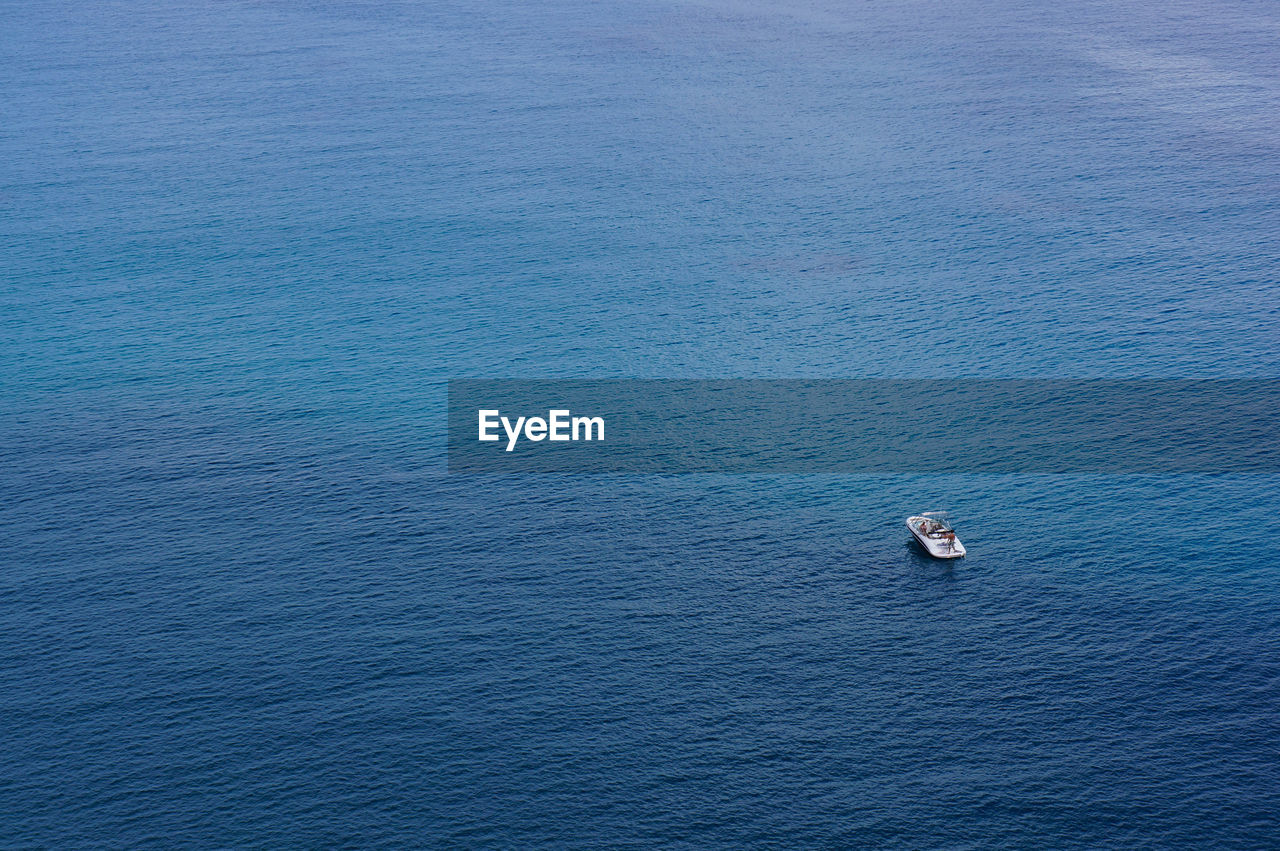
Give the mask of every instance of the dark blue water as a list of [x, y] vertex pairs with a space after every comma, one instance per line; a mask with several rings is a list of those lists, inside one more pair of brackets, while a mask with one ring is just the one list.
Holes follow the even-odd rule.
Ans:
[[[7, 8], [0, 36], [0, 843], [9, 846], [845, 846], [1269, 846], [1280, 833], [1280, 579], [1273, 540], [1280, 486], [1276, 476], [460, 477], [444, 473], [444, 381], [450, 377], [1280, 376], [1280, 15], [1266, 2], [797, 3], [24, 3]], [[935, 506], [952, 509], [971, 555], [956, 565], [929, 561], [908, 543], [903, 517]]]

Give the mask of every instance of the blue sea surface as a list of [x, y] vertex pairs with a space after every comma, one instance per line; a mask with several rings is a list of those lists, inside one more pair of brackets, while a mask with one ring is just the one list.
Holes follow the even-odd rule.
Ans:
[[[0, 845], [7, 847], [1064, 847], [1270, 847], [1280, 838], [1280, 475], [464, 476], [445, 472], [445, 383], [449, 378], [1280, 377], [1280, 9], [1252, 0], [1132, 0], [846, 3], [823, 0], [664, 2], [61, 2], [8, 3], [0, 36]], [[930, 561], [911, 543], [902, 519], [930, 508], [950, 508], [970, 556], [955, 564]]]

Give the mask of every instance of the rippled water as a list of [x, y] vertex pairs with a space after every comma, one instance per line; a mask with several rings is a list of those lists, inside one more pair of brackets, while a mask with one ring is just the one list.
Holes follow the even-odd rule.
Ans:
[[[0, 845], [523, 845], [1264, 846], [1275, 842], [1280, 771], [1280, 579], [1264, 534], [1280, 507], [1276, 476], [463, 477], [444, 474], [444, 382], [448, 377], [1278, 376], [1280, 107], [1275, 11], [1268, 3], [801, 3], [301, 4], [24, 3], [0, 30], [0, 294]], [[901, 518], [927, 507], [950, 507], [971, 555], [958, 564], [931, 563], [910, 545]]]

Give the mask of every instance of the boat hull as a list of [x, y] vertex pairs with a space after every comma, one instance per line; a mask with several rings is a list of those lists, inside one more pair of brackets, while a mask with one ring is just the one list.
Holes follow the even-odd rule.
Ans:
[[957, 539], [950, 543], [944, 540], [930, 538], [919, 531], [916, 524], [923, 518], [913, 517], [908, 519], [906, 525], [913, 536], [928, 553], [932, 557], [939, 559], [953, 559], [965, 557], [966, 551], [962, 543]]

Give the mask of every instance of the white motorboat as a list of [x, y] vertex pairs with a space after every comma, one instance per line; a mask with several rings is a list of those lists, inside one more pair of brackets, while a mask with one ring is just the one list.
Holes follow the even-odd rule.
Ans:
[[928, 512], [907, 518], [906, 525], [913, 535], [932, 557], [942, 559], [960, 558], [966, 554], [965, 548], [958, 539], [952, 526], [944, 512]]

